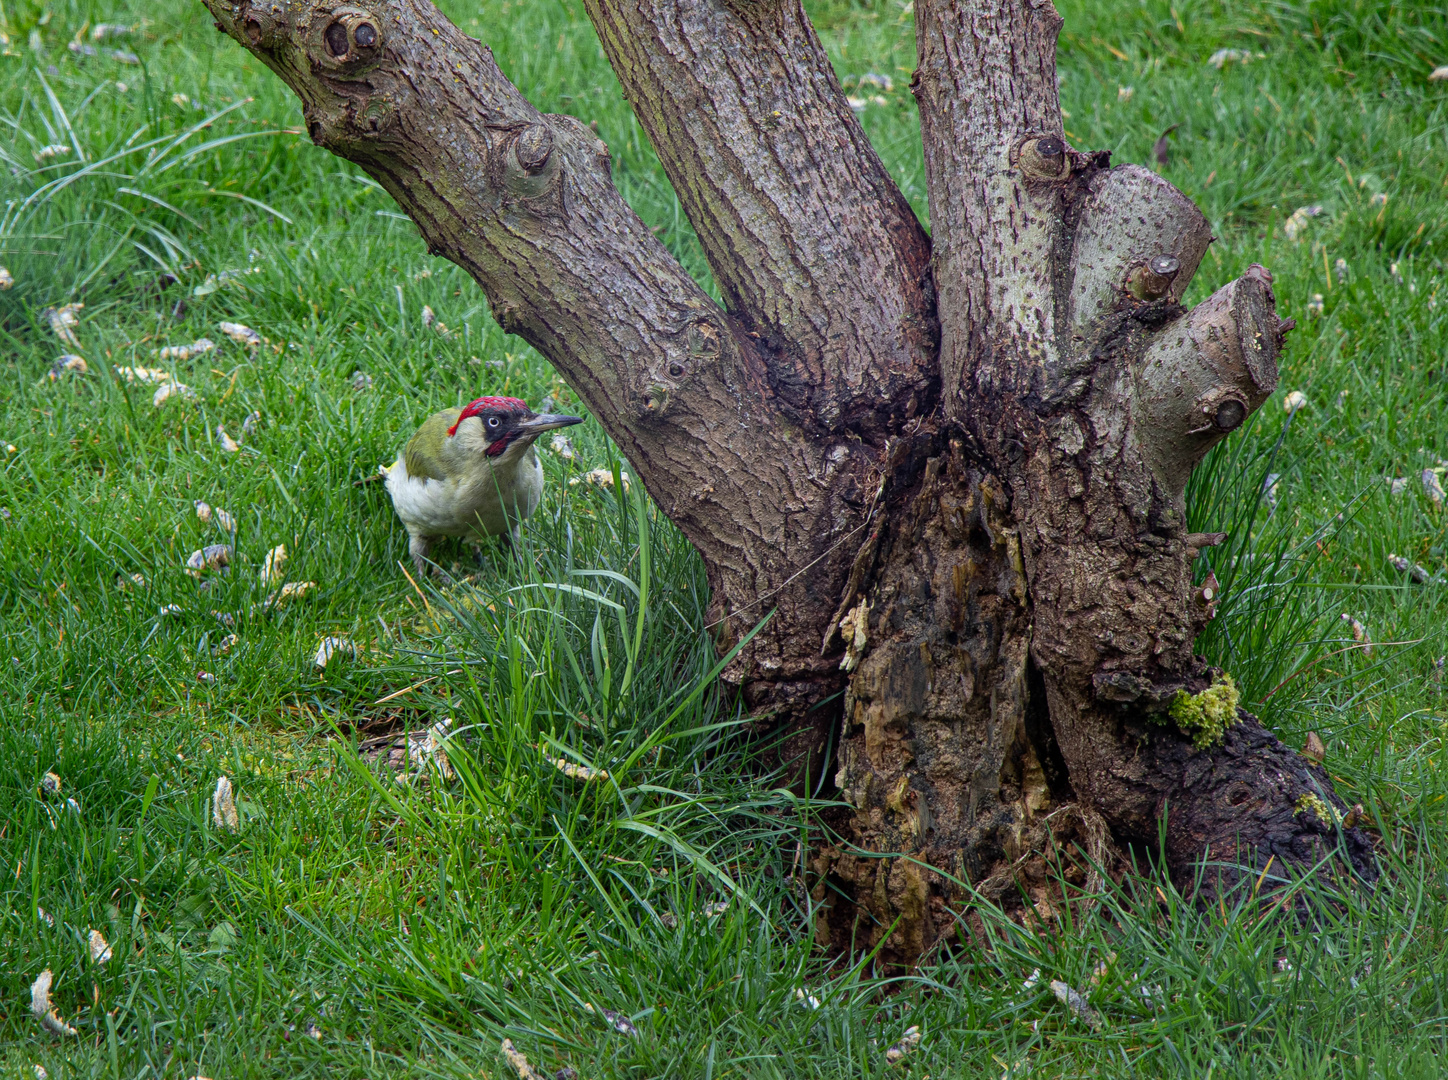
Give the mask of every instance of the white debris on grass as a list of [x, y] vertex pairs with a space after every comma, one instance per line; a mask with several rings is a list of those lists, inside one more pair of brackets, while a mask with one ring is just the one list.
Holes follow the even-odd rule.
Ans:
[[1428, 76], [1428, 81], [1443, 81], [1448, 80], [1448, 65], [1444, 65], [1435, 68]]
[[218, 323], [219, 330], [226, 336], [237, 343], [254, 350], [259, 349], [264, 340], [259, 333], [246, 325], [233, 322], [223, 321]]
[[1084, 995], [1062, 981], [1054, 980], [1049, 985], [1058, 1001], [1065, 1005], [1074, 1016], [1089, 1026], [1093, 1031], [1100, 1030], [1102, 1023], [1101, 1015], [1089, 1004]]
[[1283, 230], [1287, 240], [1296, 241], [1305, 233], [1310, 218], [1320, 215], [1323, 211], [1323, 207], [1319, 205], [1298, 207], [1284, 223]]
[[1301, 391], [1294, 390], [1285, 395], [1283, 402], [1283, 408], [1290, 416], [1307, 406], [1308, 400], [1305, 394]]
[[221, 531], [228, 534], [235, 533], [235, 521], [228, 512], [220, 508], [214, 508], [203, 501], [196, 501], [194, 505], [197, 518], [204, 525], [208, 525], [214, 522]]
[[563, 758], [548, 758], [549, 763], [569, 778], [584, 781], [607, 780], [611, 777], [607, 771], [571, 762]]
[[197, 579], [207, 570], [219, 570], [230, 566], [234, 553], [233, 548], [226, 544], [215, 544], [192, 552], [185, 565], [185, 573]]
[[303, 599], [317, 588], [317, 583], [312, 581], [303, 581], [299, 582], [288, 582], [279, 591], [268, 595], [262, 604], [263, 611], [291, 600]]
[[239, 639], [238, 634], [232, 633], [227, 635], [211, 650], [214, 657], [219, 657], [224, 656], [238, 643]]
[[72, 147], [66, 144], [47, 144], [34, 152], [33, 156], [38, 163], [43, 163], [53, 158], [67, 156], [72, 152]]
[[96, 41], [102, 41], [109, 37], [127, 36], [135, 32], [136, 27], [123, 24], [99, 23], [91, 30], [91, 40]]
[[105, 965], [112, 957], [112, 949], [101, 932], [92, 928], [88, 933], [88, 947], [92, 961], [98, 965]]
[[347, 638], [336, 636], [328, 636], [321, 641], [314, 657], [313, 664], [317, 669], [325, 669], [334, 658], [340, 656], [353, 657], [356, 653], [355, 645]]
[[1428, 583], [1433, 575], [1421, 564], [1416, 564], [1404, 557], [1391, 553], [1386, 557], [1391, 567], [1401, 573], [1408, 574], [1413, 581], [1422, 584]]
[[360, 370], [353, 371], [350, 381], [351, 388], [355, 392], [364, 392], [372, 388], [373, 382], [372, 378], [366, 373]]
[[574, 448], [569, 437], [560, 432], [556, 432], [551, 436], [550, 445], [551, 450], [565, 461], [574, 461], [576, 456]]
[[128, 384], [133, 383], [157, 384], [171, 380], [171, 376], [166, 370], [153, 368], [121, 366], [115, 370]]
[[184, 345], [167, 346], [153, 351], [153, 355], [162, 360], [168, 360], [184, 362], [213, 351], [216, 347], [214, 342], [207, 338], [203, 337], [190, 344]]
[[1278, 503], [1281, 474], [1269, 473], [1264, 478], [1261, 488], [1263, 499], [1271, 510], [1275, 511]]
[[212, 818], [217, 827], [235, 833], [240, 829], [239, 815], [235, 805], [232, 785], [228, 777], [222, 775], [218, 780], [212, 798]]
[[[570, 485], [575, 486], [582, 483], [605, 490], [612, 490], [615, 482], [612, 470], [603, 468], [596, 468], [580, 477], [576, 476], [570, 479]], [[626, 473], [619, 473], [625, 493], [630, 492], [630, 476]]]
[[42, 792], [47, 795], [51, 795], [58, 794], [61, 789], [61, 781], [58, 775], [52, 771], [48, 771], [42, 776], [41, 786]]
[[279, 584], [284, 576], [284, 567], [289, 555], [285, 544], [279, 544], [268, 552], [259, 571], [260, 581], [263, 586], [269, 586]]
[[594, 1006], [590, 1003], [584, 1003], [584, 1010], [595, 1015], [601, 1014], [611, 1027], [620, 1034], [632, 1037], [639, 1037], [639, 1032], [628, 1016], [608, 1009], [595, 1010]]
[[47, 924], [47, 926], [53, 929], [55, 924], [54, 917], [44, 909], [37, 906], [37, 914], [40, 919]]
[[1221, 71], [1227, 64], [1235, 62], [1244, 65], [1250, 64], [1253, 59], [1265, 59], [1265, 53], [1260, 52], [1254, 53], [1249, 50], [1229, 48], [1216, 50], [1208, 59], [1206, 63]]
[[702, 913], [706, 918], [712, 919], [719, 917], [727, 913], [730, 906], [728, 901], [715, 901], [705, 906]]
[[84, 358], [78, 355], [66, 353], [57, 357], [48, 372], [48, 379], [53, 382], [58, 380], [64, 375], [68, 373], [83, 375], [88, 373], [88, 366]]
[[1395, 496], [1400, 494], [1406, 490], [1409, 484], [1408, 478], [1404, 477], [1390, 477], [1384, 479], [1389, 488], [1389, 494]]
[[546, 1076], [531, 1065], [523, 1054], [517, 1050], [510, 1039], [504, 1038], [501, 1044], [501, 1049], [503, 1056], [520, 1080], [549, 1080]]
[[921, 1040], [921, 1034], [918, 1026], [912, 1026], [907, 1029], [899, 1040], [885, 1051], [885, 1060], [887, 1065], [896, 1065], [909, 1054], [917, 1049]]
[[217, 681], [217, 677], [212, 673], [204, 669], [198, 669], [196, 676], [198, 682], [207, 685], [214, 685]]
[[1035, 968], [1029, 976], [1022, 982], [1022, 991], [1028, 993], [1033, 991], [1039, 982], [1042, 974], [1040, 968]]
[[172, 603], [160, 607], [158, 611], [158, 617], [177, 616], [183, 614], [183, 610], [179, 605]]
[[[1369, 202], [1370, 206], [1374, 206], [1383, 207], [1387, 204], [1389, 197], [1387, 193], [1380, 192], [1371, 196]], [[1390, 268], [1390, 272], [1393, 277], [1399, 277], [1398, 267], [1398, 263], [1393, 263]]]
[[1341, 621], [1348, 623], [1355, 642], [1359, 644], [1367, 657], [1373, 657], [1373, 644], [1364, 625], [1348, 613], [1342, 613], [1340, 617]]
[[797, 988], [794, 993], [794, 999], [800, 1006], [811, 1011], [818, 1010], [821, 1006], [820, 1000], [814, 995], [801, 988]]
[[1323, 294], [1314, 292], [1307, 306], [1307, 311], [1310, 316], [1319, 317], [1324, 313], [1325, 302]]
[[52, 1006], [50, 999], [50, 989], [54, 978], [51, 970], [46, 968], [31, 986], [31, 1008], [33, 1013], [41, 1022], [45, 1028], [55, 1034], [66, 1036], [77, 1036], [77, 1030], [64, 1022]]
[[80, 341], [73, 330], [80, 325], [76, 312], [84, 308], [84, 303], [72, 303], [56, 308], [45, 308], [41, 315], [48, 323], [53, 333], [64, 343], [76, 348], [80, 348]]
[[1445, 502], [1445, 490], [1436, 470], [1432, 469], [1425, 469], [1421, 471], [1420, 481], [1425, 493], [1436, 506], [1441, 508]]
[[893, 79], [889, 75], [871, 71], [860, 76], [855, 84], [862, 89], [868, 87], [886, 93], [893, 91]]
[[241, 441], [244, 441], [252, 436], [261, 420], [261, 413], [255, 410], [247, 415], [242, 424], [241, 431]]
[[237, 453], [240, 449], [240, 444], [227, 433], [223, 425], [218, 424], [216, 428], [216, 433], [217, 441], [225, 453]]
[[1134, 95], [1134, 87], [1130, 86], [1118, 86], [1118, 102], [1123, 103], [1129, 102]]
[[195, 391], [185, 384], [172, 380], [166, 382], [159, 386], [153, 395], [153, 407], [159, 408], [172, 397], [184, 400], [193, 400], [196, 396]]
[[13, 287], [14, 283], [14, 278], [10, 271], [5, 266], [0, 266], [0, 291], [6, 291]]

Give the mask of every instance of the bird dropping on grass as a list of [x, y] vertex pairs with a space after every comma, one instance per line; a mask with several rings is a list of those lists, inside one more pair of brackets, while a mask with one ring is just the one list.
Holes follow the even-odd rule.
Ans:
[[240, 826], [239, 814], [234, 802], [232, 785], [228, 777], [223, 776], [218, 779], [212, 799], [212, 813], [214, 822], [218, 827], [234, 833], [238, 831]]
[[66, 1036], [77, 1036], [77, 1030], [64, 1022], [52, 1006], [50, 999], [50, 989], [53, 979], [53, 973], [47, 967], [31, 986], [31, 1008], [33, 1013], [41, 1022], [45, 1028], [55, 1034]]
[[227, 433], [223, 425], [218, 424], [216, 428], [216, 436], [219, 444], [224, 451], [228, 453], [237, 453], [240, 449], [240, 444]]

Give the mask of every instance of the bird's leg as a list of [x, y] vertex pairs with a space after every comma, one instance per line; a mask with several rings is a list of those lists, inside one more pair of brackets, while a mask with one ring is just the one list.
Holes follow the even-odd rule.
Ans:
[[411, 535], [409, 546], [409, 552], [419, 577], [427, 576], [430, 572], [429, 561], [429, 554], [432, 543], [432, 538], [420, 535]]
[[521, 551], [521, 522], [515, 522], [506, 533], [502, 534], [505, 538], [505, 542], [509, 548], [516, 552]]

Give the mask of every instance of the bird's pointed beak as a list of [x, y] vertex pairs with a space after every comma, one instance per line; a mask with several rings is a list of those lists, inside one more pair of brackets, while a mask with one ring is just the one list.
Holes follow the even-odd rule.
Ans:
[[559, 414], [537, 414], [519, 424], [518, 429], [525, 434], [536, 435], [547, 431], [583, 423], [583, 418], [575, 416]]

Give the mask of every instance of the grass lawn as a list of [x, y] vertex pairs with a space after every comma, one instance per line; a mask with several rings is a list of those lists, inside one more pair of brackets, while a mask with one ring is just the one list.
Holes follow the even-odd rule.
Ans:
[[[1168, 178], [1200, 203], [1218, 235], [1191, 291], [1194, 302], [1256, 261], [1272, 268], [1281, 313], [1295, 318], [1278, 393], [1193, 479], [1193, 528], [1231, 528], [1230, 545], [1208, 552], [1227, 595], [1201, 648], [1236, 675], [1251, 706], [1291, 744], [1320, 732], [1341, 793], [1364, 804], [1383, 841], [1384, 884], [1300, 931], [1253, 908], [1196, 913], [1152, 879], [1108, 896], [1094, 916], [1031, 933], [994, 919], [996, 947], [963, 949], [903, 980], [816, 956], [793, 870], [813, 813], [750, 770], [738, 716], [714, 689], [701, 566], [593, 423], [572, 429], [573, 460], [542, 448], [549, 489], [521, 553], [443, 548], [471, 583], [418, 589], [404, 573], [406, 540], [379, 485], [359, 486], [429, 412], [493, 391], [580, 407], [538, 354], [500, 331], [470, 278], [435, 258], [377, 185], [300, 135], [299, 104], [262, 66], [215, 32], [201, 4], [13, 0], [0, 6], [0, 260], [14, 276], [0, 309], [0, 1077], [258, 1077], [507, 1077], [504, 1037], [550, 1077], [567, 1065], [586, 1077], [1430, 1077], [1448, 1045], [1448, 675], [1448, 508], [1433, 497], [1448, 459], [1448, 82], [1427, 79], [1448, 57], [1445, 8], [1374, 0], [1062, 3], [1061, 89], [1072, 144], [1142, 163], [1170, 127]], [[626, 197], [703, 281], [701, 252], [575, 0], [446, 3], [540, 108], [598, 122]], [[815, 0], [809, 7], [877, 148], [923, 218], [926, 198], [909, 76], [915, 50], [909, 5]], [[453, 779], [427, 766], [409, 783], [355, 749], [360, 739], [447, 722]], [[30, 985], [44, 968], [71, 1036], [50, 1034], [30, 1012]], [[1050, 980], [1084, 988], [1106, 962], [1091, 998], [1099, 1031], [1056, 1002]], [[238, 832], [213, 822], [211, 795], [220, 775], [235, 785]], [[186, 573], [191, 551], [231, 543], [230, 572]], [[263, 569], [276, 545], [287, 546], [283, 580], [313, 587], [283, 602]], [[78, 301], [75, 346], [59, 340], [42, 310]], [[155, 406], [156, 386], [123, 375], [146, 366], [187, 387]], [[913, 1025], [922, 1038], [895, 1067], [884, 1054]], [[225, 336], [221, 321], [250, 326], [266, 340], [253, 348]], [[62, 352], [83, 355], [88, 371], [47, 375]], [[322, 669], [313, 660], [327, 636], [352, 642]], [[205, 338], [216, 348], [187, 358], [156, 352]], [[609, 771], [608, 780], [568, 776], [554, 761]], [[596, 467], [618, 476], [609, 489], [574, 482]], [[113, 955], [93, 961], [88, 931], [104, 935]]]

